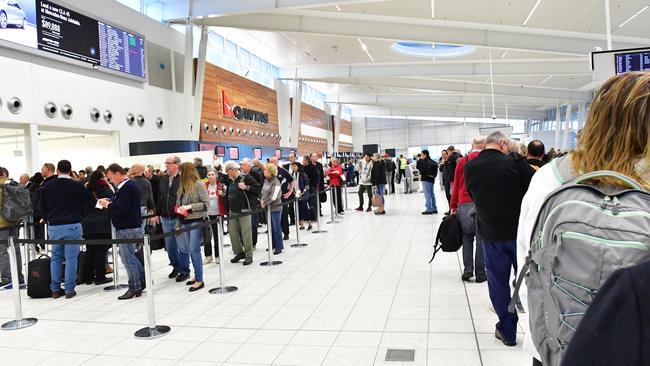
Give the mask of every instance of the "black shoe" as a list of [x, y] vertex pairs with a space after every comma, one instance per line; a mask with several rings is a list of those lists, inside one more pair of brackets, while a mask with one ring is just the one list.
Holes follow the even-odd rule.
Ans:
[[202, 283], [197, 287], [191, 287], [189, 288], [189, 292], [194, 292], [204, 288], [206, 284]]
[[461, 279], [463, 281], [467, 282], [474, 276], [473, 272], [466, 272], [462, 274]]
[[516, 340], [514, 341], [506, 341], [503, 335], [499, 329], [496, 329], [495, 332], [495, 338], [499, 339], [504, 345], [509, 347], [513, 347], [517, 345]]
[[65, 294], [65, 298], [68, 299], [70, 299], [77, 295], [76, 291], [72, 290], [74, 291]]
[[479, 277], [477, 276], [475, 280], [476, 283], [482, 283], [487, 281], [487, 278], [485, 277]]
[[433, 211], [433, 214], [438, 214], [438, 210], [437, 209]]
[[126, 300], [131, 299], [135, 297], [140, 297], [142, 293], [142, 290], [136, 290], [128, 289], [126, 293], [121, 296], [118, 297], [118, 300]]
[[234, 258], [231, 259], [231, 263], [238, 263], [240, 260], [245, 259], [245, 254], [243, 253], [239, 253], [241, 254], [237, 254]]
[[196, 282], [196, 280], [189, 280], [191, 281], [187, 281], [186, 284], [186, 285], [191, 286], [189, 285], [194, 285]]
[[432, 215], [433, 213], [433, 211], [426, 211], [422, 212], [422, 215]]
[[108, 283], [114, 281], [110, 278], [105, 277], [102, 279], [96, 279], [94, 282], [95, 285], [100, 285]]
[[289, 240], [290, 239], [288, 234], [286, 234], [283, 236], [283, 240]]
[[243, 265], [245, 266], [249, 265], [253, 263], [253, 259], [249, 257], [244, 260]]
[[273, 254], [276, 255], [281, 254], [282, 252], [282, 250], [274, 250]]
[[445, 215], [450, 215], [450, 211], [448, 211], [443, 214]]
[[64, 290], [60, 289], [56, 291], [52, 291], [52, 298], [56, 299], [65, 295], [65, 294]]
[[178, 283], [186, 281], [190, 276], [189, 273], [180, 273], [176, 278], [176, 282], [178, 282]]
[[172, 270], [172, 271], [168, 276], [169, 279], [172, 279], [177, 277], [179, 273], [175, 270]]
[[366, 212], [371, 212], [372, 211], [372, 207], [368, 207], [366, 210]]
[[358, 211], [364, 211], [363, 208], [364, 207], [359, 207], [354, 210]]

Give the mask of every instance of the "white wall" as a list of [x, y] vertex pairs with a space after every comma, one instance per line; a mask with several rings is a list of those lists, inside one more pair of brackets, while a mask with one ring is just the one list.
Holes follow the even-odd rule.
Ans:
[[366, 119], [362, 117], [351, 117], [352, 131], [352, 138], [355, 152], [363, 152], [363, 145], [367, 144], [366, 125]]

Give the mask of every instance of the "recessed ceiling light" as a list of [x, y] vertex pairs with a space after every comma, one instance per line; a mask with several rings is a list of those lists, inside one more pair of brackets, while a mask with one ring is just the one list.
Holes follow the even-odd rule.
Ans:
[[339, 5], [335, 5], [336, 8], [338, 12], [342, 12], [342, 10], [340, 6]]
[[542, 0], [537, 0], [537, 1], [526, 18], [522, 24], [522, 26], [526, 26], [526, 25], [540, 4]]
[[457, 57], [473, 53], [476, 50], [475, 47], [440, 44], [435, 44], [412, 42], [398, 42], [391, 45], [391, 48], [394, 52], [410, 56], [431, 58], [436, 57]]
[[633, 15], [618, 26], [618, 28], [620, 28], [624, 26], [635, 18], [642, 13], [647, 10], [650, 6], [650, 5], [647, 5]]

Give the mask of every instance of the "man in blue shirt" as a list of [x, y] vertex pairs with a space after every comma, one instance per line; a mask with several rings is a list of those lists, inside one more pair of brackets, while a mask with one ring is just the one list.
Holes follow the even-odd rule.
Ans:
[[[92, 201], [92, 196], [81, 184], [71, 179], [71, 163], [66, 160], [60, 160], [57, 165], [58, 178], [49, 181], [45, 184], [41, 193], [39, 204], [42, 217], [48, 224], [48, 239], [53, 240], [82, 240], [81, 207]], [[50, 288], [55, 299], [65, 295], [66, 299], [73, 298], [76, 294], [75, 288], [77, 279], [78, 256], [80, 249], [81, 244], [64, 245], [58, 244], [52, 245], [51, 272], [51, 281]], [[62, 267], [64, 255], [66, 260], [65, 277], [65, 290], [61, 289]]]
[[[107, 176], [116, 187], [116, 193], [111, 200], [105, 199], [101, 199], [97, 202], [104, 208], [108, 209], [112, 223], [116, 230], [116, 239], [141, 239], [143, 234], [141, 228], [142, 217], [140, 204], [141, 198], [141, 194], [137, 184], [127, 178], [125, 170], [117, 164], [112, 164], [106, 169]], [[129, 288], [126, 293], [117, 298], [120, 300], [127, 300], [132, 298], [141, 296], [145, 281], [144, 269], [142, 264], [136, 256], [136, 243], [130, 243], [128, 244], [119, 244], [119, 254], [128, 274], [128, 282]]]

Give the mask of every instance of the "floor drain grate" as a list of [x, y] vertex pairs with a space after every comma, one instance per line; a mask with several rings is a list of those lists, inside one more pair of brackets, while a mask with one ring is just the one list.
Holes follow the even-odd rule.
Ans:
[[415, 357], [415, 350], [407, 349], [388, 349], [386, 355], [386, 361], [399, 362], [413, 362]]

